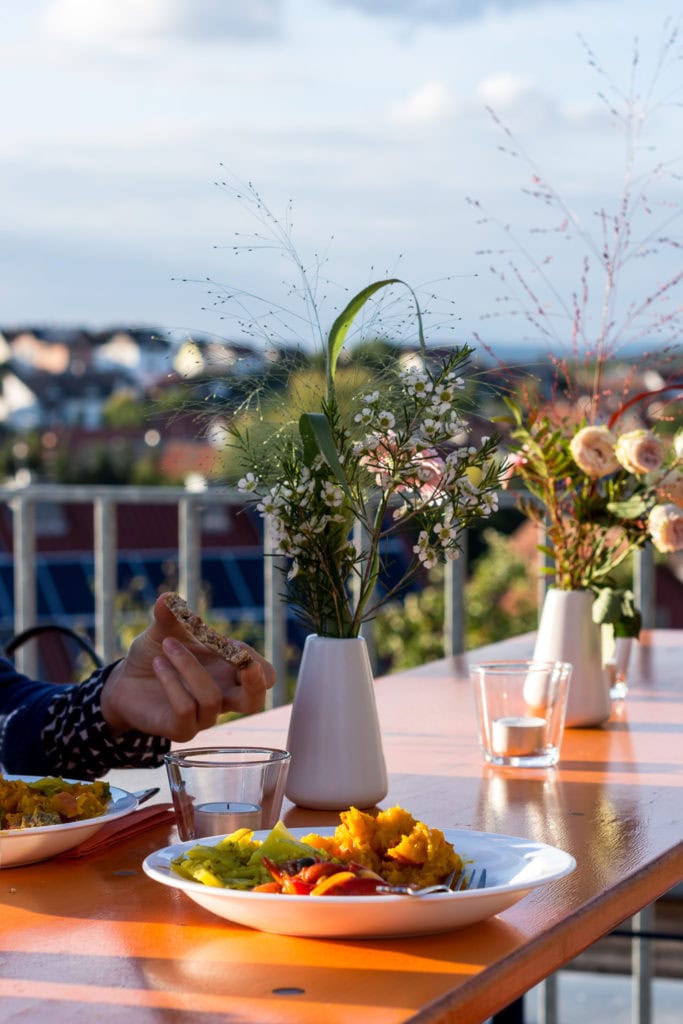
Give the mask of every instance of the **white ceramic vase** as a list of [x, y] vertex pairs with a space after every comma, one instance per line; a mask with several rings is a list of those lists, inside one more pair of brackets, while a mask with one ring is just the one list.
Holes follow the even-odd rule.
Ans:
[[569, 688], [566, 721], [566, 727], [599, 726], [609, 719], [611, 708], [608, 675], [603, 665], [600, 626], [592, 621], [592, 609], [594, 597], [591, 591], [567, 591], [551, 588], [546, 592], [533, 657], [539, 660], [557, 660], [571, 663], [573, 667]]
[[341, 639], [309, 635], [305, 642], [291, 714], [287, 746], [292, 755], [286, 790], [287, 797], [299, 806], [316, 809], [341, 810], [354, 806], [361, 808], [372, 807], [387, 795], [388, 784], [374, 690], [374, 679], [365, 641], [362, 637]]

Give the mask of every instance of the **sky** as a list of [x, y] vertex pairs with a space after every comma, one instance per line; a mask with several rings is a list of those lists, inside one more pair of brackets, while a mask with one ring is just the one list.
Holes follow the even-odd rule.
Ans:
[[[623, 273], [627, 306], [633, 282], [655, 291], [678, 272], [683, 134], [683, 48], [676, 38], [658, 75], [655, 71], [663, 40], [674, 30], [676, 6], [666, 0], [118, 0], [26, 0], [4, 6], [0, 49], [2, 124], [0, 139], [0, 326], [150, 326], [183, 334], [315, 336], [311, 307], [292, 286], [300, 260], [323, 330], [350, 296], [377, 278], [398, 276], [415, 290], [436, 335], [501, 344], [535, 337], [537, 328], [522, 311], [538, 302], [540, 285], [554, 294], [558, 312], [553, 330], [567, 333], [562, 319], [580, 282], [586, 246], [600, 253], [598, 212], [618, 205], [627, 147], [611, 107], [633, 91], [636, 113], [648, 109], [634, 165], [634, 180], [662, 162], [643, 206], [660, 250]], [[539, 178], [556, 189], [573, 218], [598, 241], [569, 241], [557, 228], [564, 216], [533, 193]], [[254, 205], [249, 182], [275, 220]]]

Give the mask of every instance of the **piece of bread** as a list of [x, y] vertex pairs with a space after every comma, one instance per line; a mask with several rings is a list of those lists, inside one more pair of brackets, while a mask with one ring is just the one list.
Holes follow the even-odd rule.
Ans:
[[168, 593], [166, 597], [166, 605], [176, 618], [193, 637], [209, 649], [213, 651], [238, 668], [243, 668], [252, 662], [251, 656], [245, 648], [236, 642], [220, 634], [215, 630], [205, 624], [201, 617], [192, 611], [185, 600], [178, 593]]

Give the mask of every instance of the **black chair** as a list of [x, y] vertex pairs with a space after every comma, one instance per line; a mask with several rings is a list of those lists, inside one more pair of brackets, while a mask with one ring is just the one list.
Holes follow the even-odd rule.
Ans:
[[84, 652], [95, 668], [101, 667], [104, 663], [86, 636], [69, 627], [54, 623], [49, 623], [28, 628], [13, 636], [4, 646], [4, 655], [11, 660], [18, 648], [30, 641], [37, 640], [40, 644], [39, 654], [44, 671], [44, 676], [55, 682], [72, 682], [76, 659], [74, 649], [79, 653]]

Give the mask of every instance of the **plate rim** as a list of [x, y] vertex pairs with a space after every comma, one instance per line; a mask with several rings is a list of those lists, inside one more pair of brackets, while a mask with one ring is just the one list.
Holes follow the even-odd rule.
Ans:
[[[458, 892], [434, 893], [421, 898], [429, 902], [474, 900], [497, 895], [524, 893], [567, 876], [576, 869], [577, 863], [572, 854], [562, 848], [526, 837], [468, 829], [442, 827], [442, 831], [450, 843], [452, 836], [464, 836], [497, 844], [522, 843], [528, 846], [534, 854], [549, 853], [564, 861], [564, 866], [541, 878], [521, 880], [517, 882]], [[145, 858], [142, 864], [143, 870], [152, 880], [187, 893], [209, 894], [218, 898], [270, 902], [287, 900], [286, 905], [311, 905], [310, 896], [302, 895], [262, 892], [209, 886], [173, 873], [167, 865], [154, 863], [156, 859], [166, 854], [169, 859], [182, 851], [198, 845], [215, 845], [227, 834], [180, 842], [154, 851]], [[400, 895], [380, 895], [328, 896], [322, 895], [315, 898], [315, 906], [334, 905], [350, 902], [354, 905], [401, 902], [405, 905], [405, 897]], [[311, 833], [311, 827], [293, 827], [288, 830], [297, 838]], [[328, 836], [334, 833], [336, 826], [322, 826], [317, 831], [318, 835]], [[254, 837], [265, 838], [271, 830], [254, 831]]]

